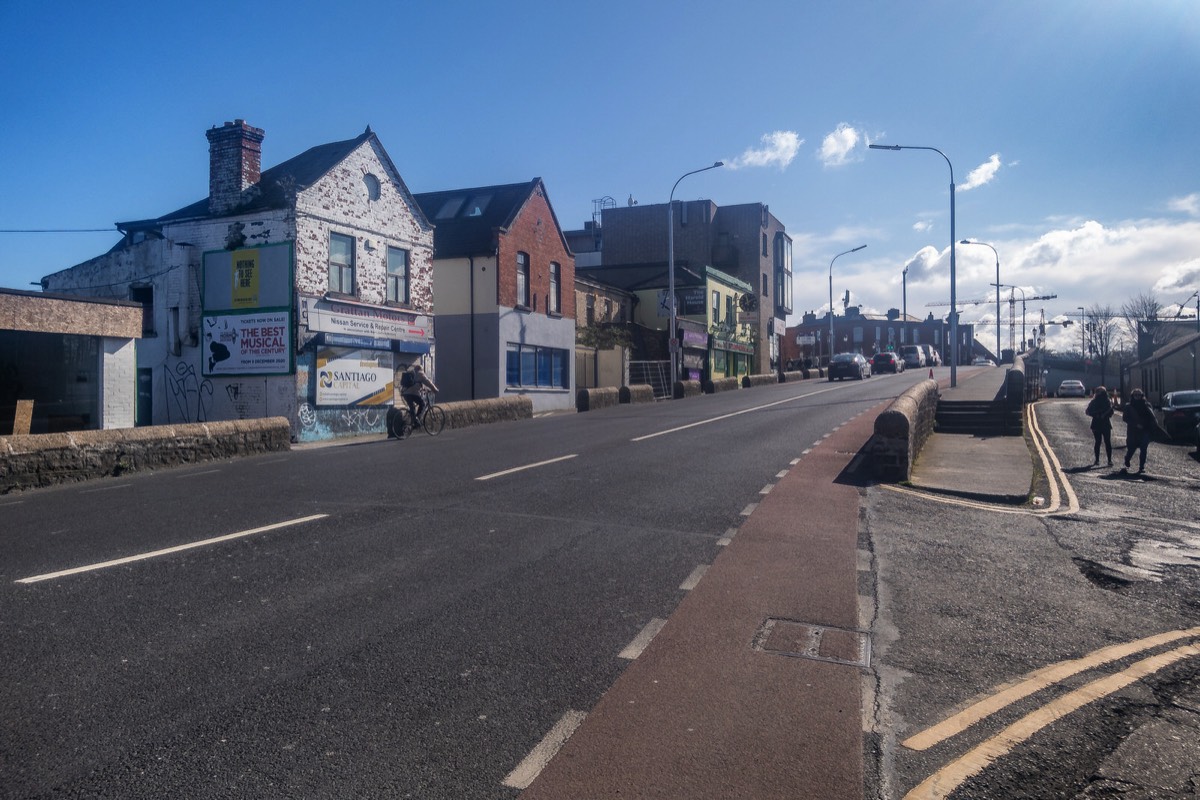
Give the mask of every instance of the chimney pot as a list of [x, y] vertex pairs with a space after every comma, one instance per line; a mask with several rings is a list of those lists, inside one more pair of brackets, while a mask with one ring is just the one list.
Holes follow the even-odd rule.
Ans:
[[241, 118], [231, 122], [226, 121], [223, 127], [214, 127], [205, 132], [210, 145], [210, 182], [209, 213], [217, 216], [228, 212], [240, 205], [242, 192], [259, 181], [261, 173], [261, 143], [264, 137], [264, 130], [246, 124]]

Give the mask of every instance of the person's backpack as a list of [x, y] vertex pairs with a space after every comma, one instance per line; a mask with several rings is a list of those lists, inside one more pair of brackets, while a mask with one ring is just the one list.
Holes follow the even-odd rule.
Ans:
[[400, 385], [402, 389], [410, 389], [416, 386], [417, 382], [414, 373], [410, 370], [406, 370], [401, 374]]

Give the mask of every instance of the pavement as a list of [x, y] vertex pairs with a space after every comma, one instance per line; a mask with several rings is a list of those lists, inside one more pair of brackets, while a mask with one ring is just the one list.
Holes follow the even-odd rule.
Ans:
[[[959, 433], [940, 433], [934, 432], [920, 450], [913, 467], [909, 482], [916, 488], [980, 501], [1010, 504], [1023, 504], [1029, 499], [1034, 476], [1033, 458], [1024, 436], [984, 436]], [[960, 375], [956, 387], [950, 388], [948, 376], [939, 381], [940, 398], [947, 401], [986, 401], [1002, 396], [1006, 380], [1007, 368], [1000, 366]]]

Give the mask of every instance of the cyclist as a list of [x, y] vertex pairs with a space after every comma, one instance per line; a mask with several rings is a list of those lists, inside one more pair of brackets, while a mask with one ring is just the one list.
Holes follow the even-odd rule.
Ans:
[[435, 393], [439, 390], [435, 383], [426, 376], [420, 363], [413, 365], [409, 371], [411, 378], [401, 378], [401, 395], [407, 404], [414, 418], [419, 422], [427, 404], [422, 392], [426, 388]]

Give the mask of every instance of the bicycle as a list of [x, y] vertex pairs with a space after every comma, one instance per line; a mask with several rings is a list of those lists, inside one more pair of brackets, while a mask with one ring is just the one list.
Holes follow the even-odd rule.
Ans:
[[396, 439], [405, 439], [419, 426], [430, 436], [436, 436], [444, 429], [446, 422], [446, 415], [443, 409], [436, 406], [433, 394], [427, 391], [423, 391], [422, 396], [425, 402], [424, 408], [419, 416], [413, 414], [412, 410], [406, 403], [403, 407], [395, 408], [389, 423], [390, 432]]

